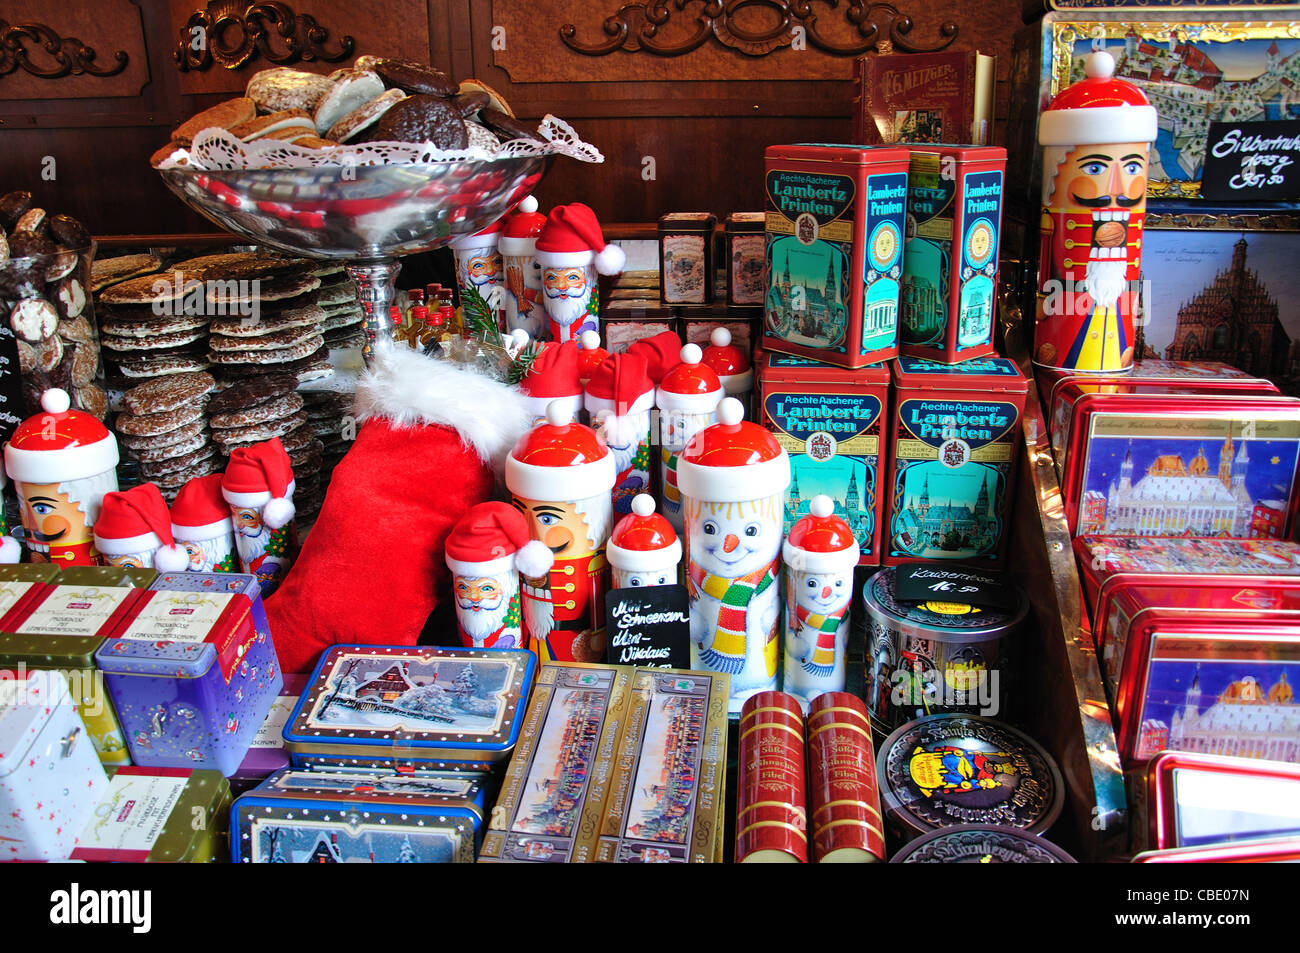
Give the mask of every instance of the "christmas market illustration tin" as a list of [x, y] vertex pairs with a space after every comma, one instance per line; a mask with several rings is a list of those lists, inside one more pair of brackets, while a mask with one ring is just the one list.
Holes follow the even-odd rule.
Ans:
[[1017, 466], [1016, 451], [1020, 444], [1020, 421], [1027, 392], [1027, 381], [1013, 362], [1003, 358], [976, 359], [951, 366], [904, 355], [893, 363], [895, 393], [890, 419], [885, 533], [881, 546], [884, 565], [923, 560], [950, 560], [999, 564], [1003, 560], [1008, 532], [1008, 513]]
[[596, 838], [600, 831], [618, 742], [625, 720], [635, 670], [630, 667], [550, 662], [542, 666], [524, 721], [522, 735], [491, 813], [491, 822], [480, 852], [479, 862], [552, 863], [585, 862], [592, 860]]
[[989, 719], [961, 714], [938, 714], [904, 724], [883, 742], [876, 767], [887, 824], [896, 837], [905, 842], [931, 831], [960, 824], [995, 824], [1039, 835], [1052, 826], [1062, 810], [1064, 793], [1061, 775], [1054, 761], [1034, 739], [1011, 727]]
[[536, 665], [535, 656], [527, 650], [511, 650], [389, 646], [339, 645], [325, 651], [283, 732], [295, 767], [311, 766], [322, 755], [331, 764], [351, 757], [420, 765], [435, 762], [473, 763], [484, 770], [509, 757], [519, 737], [521, 708], [528, 696]]
[[890, 375], [885, 365], [848, 369], [786, 354], [764, 352], [758, 366], [761, 423], [774, 433], [789, 455], [792, 479], [785, 496], [783, 531], [788, 535], [795, 522], [808, 513], [812, 498], [823, 493], [834, 501], [836, 514], [849, 524], [859, 545], [860, 564], [876, 565], [880, 557], [880, 532], [883, 495], [877, 492], [884, 455], [884, 433], [888, 419]]
[[988, 864], [995, 863], [1075, 863], [1074, 859], [1046, 838], [1035, 836], [1016, 828], [993, 825], [959, 825], [933, 831], [913, 841], [891, 858], [891, 863], [932, 863], [949, 864], [972, 863]]
[[1060, 483], [1067, 522], [1074, 535], [1192, 536], [1246, 538], [1254, 536], [1288, 534], [1295, 503], [1297, 461], [1300, 456], [1300, 399], [1263, 394], [1204, 394], [1188, 393], [1147, 394], [1140, 407], [1131, 403], [1122, 410], [1095, 406], [1088, 395], [1078, 401], [1066, 448]]
[[859, 367], [885, 360], [898, 354], [898, 312], [903, 263], [903, 243], [909, 152], [902, 148], [812, 144], [769, 146], [766, 151], [766, 286], [763, 346], [767, 349], [796, 354], [847, 367]]
[[485, 776], [435, 772], [312, 770], [277, 771], [258, 787], [234, 800], [230, 819], [232, 860], [238, 863], [472, 863], [483, 823]]

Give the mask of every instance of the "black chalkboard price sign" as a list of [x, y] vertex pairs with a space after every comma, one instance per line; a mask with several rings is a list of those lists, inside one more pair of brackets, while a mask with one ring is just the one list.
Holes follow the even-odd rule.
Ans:
[[689, 636], [689, 603], [685, 587], [680, 585], [633, 587], [611, 590], [605, 598], [607, 647], [606, 663], [680, 669], [690, 669]]
[[1284, 201], [1300, 199], [1300, 119], [1233, 123], [1217, 122], [1210, 124], [1201, 183], [1201, 198], [1216, 201]]
[[1010, 610], [1016, 605], [1018, 597], [1000, 572], [981, 568], [930, 564], [907, 564], [897, 567], [894, 588], [896, 597], [901, 601], [916, 602], [944, 602]]

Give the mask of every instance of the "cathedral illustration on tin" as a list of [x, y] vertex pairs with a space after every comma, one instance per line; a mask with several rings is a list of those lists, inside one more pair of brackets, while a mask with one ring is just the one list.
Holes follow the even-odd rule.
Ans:
[[[848, 260], [840, 245], [822, 240], [808, 247], [792, 237], [772, 239], [768, 250], [769, 264], [773, 278], [766, 303], [768, 329], [786, 340], [812, 347], [833, 347], [843, 345], [847, 333], [848, 291]], [[795, 290], [802, 289], [802, 310]]]
[[902, 506], [895, 511], [892, 529], [895, 549], [905, 554], [924, 556], [934, 554], [949, 558], [980, 555], [996, 549], [1000, 537], [997, 507], [999, 474], [996, 470], [981, 464], [968, 464], [955, 471], [950, 467], [957, 461], [950, 461], [948, 466], [943, 463], [918, 463], [907, 468], [902, 481]]
[[[806, 455], [796, 454], [791, 457], [791, 482], [787, 490], [784, 511], [784, 531], [788, 534], [795, 521], [809, 513], [812, 498], [820, 494], [828, 495], [834, 503], [834, 515], [841, 517], [850, 527], [864, 552], [870, 552], [874, 525], [874, 500], [871, 495], [874, 484], [876, 457], [866, 457], [866, 462], [843, 455], [834, 456], [824, 462], [810, 461]], [[865, 498], [860, 487], [864, 487], [867, 494]]]

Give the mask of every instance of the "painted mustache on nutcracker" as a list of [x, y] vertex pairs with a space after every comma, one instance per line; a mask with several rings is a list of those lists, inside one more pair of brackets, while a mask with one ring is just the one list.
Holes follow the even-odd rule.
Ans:
[[1113, 206], [1124, 208], [1132, 208], [1142, 203], [1145, 199], [1145, 193], [1134, 199], [1124, 195], [1115, 196], [1105, 195], [1094, 198], [1085, 198], [1072, 193], [1071, 197], [1078, 205], [1088, 208], [1105, 208]]

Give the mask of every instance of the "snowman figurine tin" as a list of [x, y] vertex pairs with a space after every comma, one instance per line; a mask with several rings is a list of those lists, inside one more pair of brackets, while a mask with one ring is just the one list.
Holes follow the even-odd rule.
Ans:
[[738, 714], [746, 699], [758, 692], [777, 689], [778, 673], [779, 570], [782, 539], [784, 495], [790, 481], [789, 457], [774, 435], [758, 424], [743, 420], [744, 407], [736, 398], [726, 398], [717, 406], [718, 423], [702, 429], [684, 448], [678, 461], [678, 484], [683, 498], [693, 668], [730, 674], [729, 712]]
[[842, 518], [834, 514], [834, 503], [828, 495], [820, 494], [812, 498], [809, 513], [795, 522], [783, 546], [782, 556], [786, 569], [786, 591], [784, 621], [784, 690], [798, 699], [806, 714], [811, 699], [825, 692], [844, 691], [849, 612], [853, 591], [853, 575], [860, 553], [853, 531]]
[[639, 494], [632, 500], [632, 513], [624, 517], [616, 524], [605, 551], [611, 568], [613, 589], [673, 585], [678, 582], [678, 574], [682, 553], [682, 545], [671, 523], [661, 514], [656, 514], [654, 499], [648, 494]]

